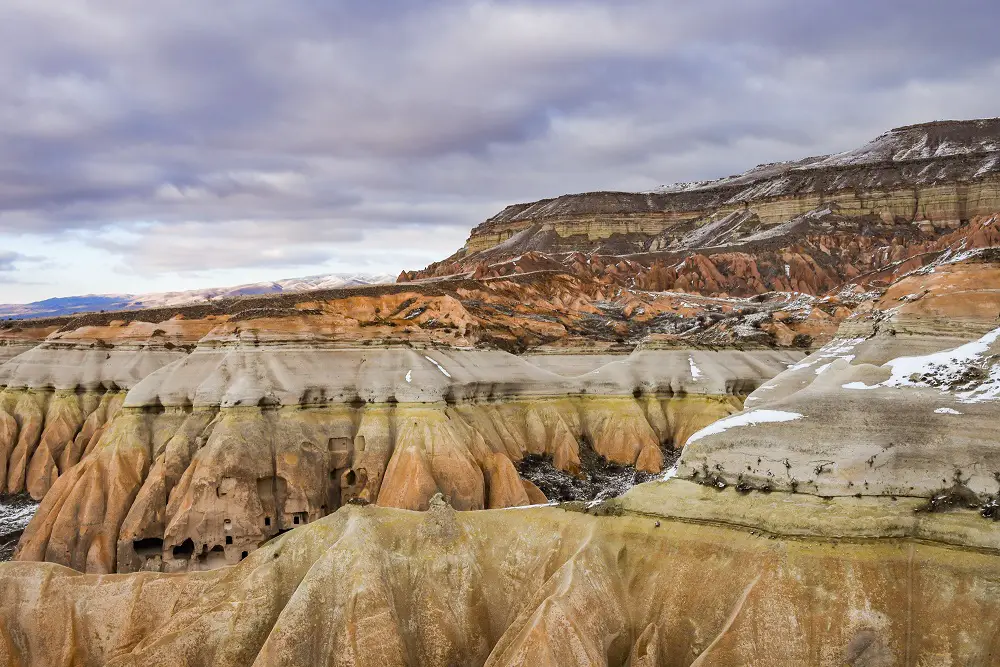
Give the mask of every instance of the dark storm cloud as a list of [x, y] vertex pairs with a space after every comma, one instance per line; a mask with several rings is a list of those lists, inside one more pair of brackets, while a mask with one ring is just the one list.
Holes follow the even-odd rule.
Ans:
[[118, 255], [130, 270], [148, 272], [246, 266], [312, 266], [343, 255], [362, 263], [403, 237], [430, 257], [442, 257], [455, 248], [435, 246], [436, 229], [468, 229], [506, 203], [596, 188], [649, 188], [661, 183], [731, 174], [761, 162], [850, 148], [892, 126], [938, 118], [995, 115], [1000, 105], [1000, 12], [992, 0], [866, 0], [666, 2], [661, 0], [492, 2], [329, 2], [325, 0], [141, 3], [10, 0], [0, 11], [0, 231], [60, 234], [72, 229], [90, 244]]

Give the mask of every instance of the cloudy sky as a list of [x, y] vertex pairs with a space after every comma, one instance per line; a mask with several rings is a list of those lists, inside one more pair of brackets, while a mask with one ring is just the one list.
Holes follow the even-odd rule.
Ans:
[[664, 183], [728, 175], [760, 163], [849, 149], [894, 126], [937, 119], [1000, 116], [1000, 6], [993, 0], [537, 0], [531, 1], [419, 0], [184, 0], [132, 2], [117, 0], [4, 0], [0, 9], [0, 303], [93, 292], [140, 292], [203, 287], [337, 271], [390, 272], [421, 267], [460, 248], [470, 228], [511, 202], [597, 189], [645, 190]]

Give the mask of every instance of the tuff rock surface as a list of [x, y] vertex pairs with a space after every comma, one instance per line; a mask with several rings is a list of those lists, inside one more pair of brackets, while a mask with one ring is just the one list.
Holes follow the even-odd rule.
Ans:
[[[17, 322], [3, 331], [13, 338], [38, 330], [41, 342], [0, 367], [6, 388], [0, 395], [0, 465], [9, 493], [27, 492], [42, 502], [18, 549], [18, 558], [61, 563], [88, 572], [207, 569], [239, 561], [272, 536], [322, 517], [351, 501], [422, 510], [439, 491], [458, 509], [498, 508], [544, 501], [539, 490], [520, 478], [516, 467], [525, 456], [541, 456], [567, 475], [588, 476], [582, 461], [607, 461], [654, 475], [693, 431], [740, 408], [744, 396], [805, 354], [796, 347], [781, 348], [770, 332], [744, 323], [747, 317], [778, 317], [821, 338], [831, 334], [837, 306], [780, 294], [762, 303], [674, 294], [635, 293], [562, 274], [543, 274], [526, 281], [447, 281], [431, 286], [393, 286], [243, 299], [204, 306], [88, 315], [56, 321]], [[707, 342], [726, 338], [742, 326], [749, 330], [741, 349], [712, 349]], [[530, 345], [531, 354], [510, 353]]]
[[[474, 231], [467, 247], [445, 262], [401, 276], [398, 285], [222, 300], [202, 305], [20, 322], [0, 328], [10, 358], [0, 368], [0, 453], [8, 492], [26, 490], [43, 501], [18, 546], [18, 563], [0, 564], [0, 665], [225, 665], [994, 665], [1000, 663], [1000, 446], [993, 426], [1000, 411], [1000, 245], [996, 169], [1000, 127], [996, 120], [940, 123], [896, 129], [855, 152], [757, 168], [740, 176], [640, 195], [585, 194], [511, 208]], [[646, 480], [620, 497], [539, 507], [569, 477], [583, 487], [597, 478], [595, 464]]]

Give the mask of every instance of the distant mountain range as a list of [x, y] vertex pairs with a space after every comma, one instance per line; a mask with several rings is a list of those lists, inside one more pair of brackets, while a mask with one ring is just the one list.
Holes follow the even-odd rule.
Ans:
[[191, 304], [223, 298], [250, 295], [341, 288], [394, 282], [395, 277], [387, 274], [347, 274], [335, 273], [224, 287], [210, 288], [195, 290], [140, 294], [113, 294], [87, 295], [52, 298], [25, 304], [0, 304], [0, 318], [18, 319], [62, 316], [104, 310], [126, 310]]

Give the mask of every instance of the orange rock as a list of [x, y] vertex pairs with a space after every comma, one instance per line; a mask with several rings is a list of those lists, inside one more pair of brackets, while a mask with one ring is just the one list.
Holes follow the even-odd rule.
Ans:
[[17, 441], [18, 425], [15, 418], [5, 412], [0, 411], [0, 494], [6, 490], [7, 470], [8, 461], [12, 453]]
[[642, 450], [636, 462], [635, 466], [637, 471], [649, 473], [658, 473], [662, 471], [663, 465], [663, 457], [659, 446], [647, 445]]
[[527, 491], [521, 481], [513, 464], [507, 456], [498, 452], [492, 455], [493, 466], [488, 470], [489, 502], [487, 506], [491, 509], [520, 506], [531, 504]]
[[19, 493], [25, 490], [27, 469], [42, 432], [44, 423], [44, 412], [35, 395], [29, 394], [23, 394], [15, 407], [14, 417], [18, 421], [20, 429], [17, 443], [9, 460], [7, 480], [7, 491], [12, 494]]
[[528, 497], [530, 504], [544, 504], [548, 503], [548, 499], [544, 494], [531, 480], [521, 479], [522, 484]]
[[423, 510], [428, 509], [430, 498], [440, 491], [439, 490], [426, 460], [415, 444], [410, 444], [397, 450], [391, 458], [378, 498], [378, 504], [382, 506]]

